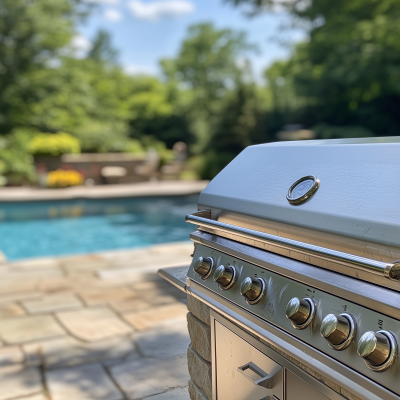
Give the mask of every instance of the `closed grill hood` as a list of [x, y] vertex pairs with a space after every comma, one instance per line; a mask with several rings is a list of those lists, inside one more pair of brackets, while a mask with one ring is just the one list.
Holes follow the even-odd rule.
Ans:
[[[199, 196], [198, 209], [211, 209], [211, 218], [219, 221], [353, 254], [386, 262], [392, 262], [400, 258], [400, 137], [380, 138], [327, 140], [273, 143], [248, 147], [214, 178]], [[309, 200], [299, 205], [291, 205], [286, 197], [289, 189], [300, 178], [311, 175], [317, 177], [320, 182], [319, 189]], [[283, 255], [294, 256], [277, 251]], [[276, 250], [263, 246], [272, 251]]]

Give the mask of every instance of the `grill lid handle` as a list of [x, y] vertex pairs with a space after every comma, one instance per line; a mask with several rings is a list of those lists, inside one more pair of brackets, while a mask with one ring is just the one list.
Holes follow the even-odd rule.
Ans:
[[399, 260], [388, 263], [366, 258], [351, 254], [298, 241], [254, 230], [233, 225], [217, 221], [211, 219], [211, 210], [202, 210], [186, 216], [186, 222], [197, 225], [201, 228], [208, 228], [216, 231], [233, 234], [248, 239], [254, 240], [278, 247], [297, 252], [329, 261], [338, 263], [386, 277], [391, 280], [400, 281], [400, 262]]

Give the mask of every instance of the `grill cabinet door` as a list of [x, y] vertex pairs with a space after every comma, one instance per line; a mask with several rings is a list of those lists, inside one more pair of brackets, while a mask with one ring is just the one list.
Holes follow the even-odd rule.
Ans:
[[221, 324], [215, 320], [216, 369], [216, 400], [284, 400], [283, 395], [283, 382], [284, 370], [281, 366]]
[[286, 391], [287, 400], [330, 400], [318, 391], [313, 387], [302, 380], [297, 376], [289, 371], [286, 371], [286, 379], [287, 393]]

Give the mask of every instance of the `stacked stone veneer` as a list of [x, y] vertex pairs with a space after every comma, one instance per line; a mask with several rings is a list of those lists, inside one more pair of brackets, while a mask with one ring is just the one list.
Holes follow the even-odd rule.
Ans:
[[[190, 376], [189, 385], [189, 392], [191, 400], [212, 400], [212, 383], [211, 360], [211, 338], [210, 315], [210, 308], [206, 305], [192, 296], [188, 295], [188, 308], [189, 312], [187, 316], [188, 327], [191, 343], [188, 349], [188, 367]], [[331, 381], [274, 346], [260, 337], [255, 336], [252, 332], [248, 331], [248, 333], [314, 377], [341, 395], [346, 399], [351, 400], [361, 400], [361, 399]]]
[[188, 329], [191, 341], [187, 354], [188, 362], [188, 367], [190, 376], [189, 385], [189, 392], [191, 400], [212, 400], [212, 381], [211, 358], [211, 338], [210, 315], [210, 308], [199, 300], [189, 295], [187, 304], [189, 312], [187, 315]]

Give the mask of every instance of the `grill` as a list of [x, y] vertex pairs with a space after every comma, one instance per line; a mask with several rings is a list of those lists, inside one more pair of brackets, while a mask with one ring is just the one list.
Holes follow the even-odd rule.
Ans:
[[[209, 344], [204, 344], [189, 323], [192, 345], [188, 352], [191, 377], [191, 398], [196, 399], [196, 389], [211, 400], [400, 399], [400, 362], [397, 357], [400, 334], [400, 266], [400, 138], [380, 138], [276, 143], [249, 147], [230, 163], [200, 194], [197, 211], [187, 216], [186, 221], [198, 227], [191, 235], [195, 247], [191, 267], [161, 270], [160, 275], [187, 292], [189, 309], [206, 332], [210, 326]], [[202, 374], [201, 367], [191, 367], [192, 352], [211, 367], [211, 389], [196, 377]], [[210, 314], [210, 320], [201, 322], [199, 307], [206, 307]], [[210, 356], [201, 353], [210, 345]]]

